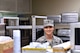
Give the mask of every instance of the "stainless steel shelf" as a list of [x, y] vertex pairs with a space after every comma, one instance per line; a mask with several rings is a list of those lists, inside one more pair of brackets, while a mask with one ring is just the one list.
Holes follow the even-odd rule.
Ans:
[[55, 24], [55, 29], [67, 28], [70, 28], [70, 24], [68, 23], [57, 23], [59, 24]]
[[32, 29], [32, 26], [30, 25], [20, 25], [22, 26], [18, 25], [20, 26], [6, 26], [6, 29]]

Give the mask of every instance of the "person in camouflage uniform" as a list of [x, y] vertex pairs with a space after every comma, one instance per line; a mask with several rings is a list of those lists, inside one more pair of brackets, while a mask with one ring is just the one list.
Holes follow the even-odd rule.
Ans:
[[63, 43], [63, 41], [58, 37], [54, 35], [53, 36], [54, 28], [54, 24], [53, 20], [45, 19], [44, 22], [44, 29], [43, 27], [44, 32], [44, 36], [41, 37], [36, 40], [38, 42], [42, 43], [49, 42], [49, 44], [52, 48], [55, 44], [56, 45]]

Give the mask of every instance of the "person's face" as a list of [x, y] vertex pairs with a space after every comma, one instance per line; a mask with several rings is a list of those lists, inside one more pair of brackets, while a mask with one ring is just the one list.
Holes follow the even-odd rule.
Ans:
[[52, 26], [48, 26], [44, 27], [44, 33], [47, 35], [52, 35], [54, 30], [54, 27]]

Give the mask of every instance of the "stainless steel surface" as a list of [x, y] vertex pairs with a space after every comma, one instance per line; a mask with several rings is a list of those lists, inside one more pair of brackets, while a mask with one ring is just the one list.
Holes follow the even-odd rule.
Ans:
[[62, 22], [78, 22], [78, 13], [62, 13]]
[[16, 11], [16, 0], [0, 0], [0, 10], [9, 11]]
[[47, 18], [53, 20], [55, 21], [53, 22], [61, 22], [61, 15], [48, 15]]
[[58, 33], [57, 31], [58, 36], [70, 36], [70, 31], [71, 33], [70, 29], [58, 29]]
[[16, 4], [17, 7], [16, 8], [18, 13], [24, 13], [31, 14], [32, 12], [32, 0], [16, 0], [17, 6]]
[[68, 23], [56, 23], [55, 25], [55, 29], [59, 29], [68, 28], [69, 29], [70, 28], [70, 24]]
[[20, 13], [24, 13], [31, 14], [32, 12], [32, 0], [0, 0], [0, 10], [7, 11], [12, 11]]

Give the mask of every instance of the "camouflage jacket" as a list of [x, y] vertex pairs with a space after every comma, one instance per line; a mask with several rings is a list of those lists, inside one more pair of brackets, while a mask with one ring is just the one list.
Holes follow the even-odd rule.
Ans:
[[[49, 43], [49, 44], [51, 47], [55, 45], [57, 45], [63, 43], [63, 42], [59, 37], [53, 36], [53, 40], [50, 42]], [[47, 41], [45, 36], [43, 36], [39, 38], [35, 41], [42, 43], [49, 42]]]

